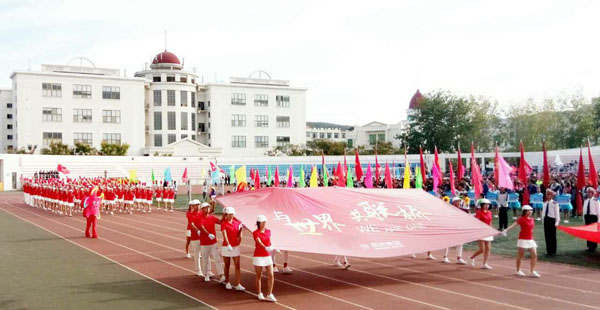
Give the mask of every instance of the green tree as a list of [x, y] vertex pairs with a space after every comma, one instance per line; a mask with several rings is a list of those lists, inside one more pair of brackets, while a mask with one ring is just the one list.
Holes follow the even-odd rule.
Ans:
[[309, 149], [309, 153], [313, 155], [321, 155], [322, 152], [325, 155], [343, 155], [345, 150], [347, 146], [346, 142], [336, 142], [325, 140], [320, 139], [307, 142], [307, 148]]
[[72, 155], [73, 153], [73, 148], [61, 142], [57, 142], [59, 143], [51, 143], [48, 148], [43, 148], [41, 151], [42, 154], [49, 155]]
[[100, 152], [102, 155], [111, 156], [122, 156], [126, 155], [129, 148], [129, 144], [112, 144], [104, 142], [101, 143], [101, 148]]

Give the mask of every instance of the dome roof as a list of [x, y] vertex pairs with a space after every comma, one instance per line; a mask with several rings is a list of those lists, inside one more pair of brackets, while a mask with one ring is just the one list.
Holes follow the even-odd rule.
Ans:
[[153, 59], [152, 64], [157, 64], [164, 63], [175, 64], [180, 65], [181, 64], [177, 56], [174, 54], [166, 50], [156, 55]]
[[409, 109], [413, 109], [418, 108], [418, 107], [423, 99], [423, 96], [418, 89], [417, 89], [416, 93], [413, 95], [410, 101], [409, 105]]

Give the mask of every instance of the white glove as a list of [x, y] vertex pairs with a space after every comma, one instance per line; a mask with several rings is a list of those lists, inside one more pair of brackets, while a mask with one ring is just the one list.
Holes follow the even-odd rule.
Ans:
[[232, 252], [233, 251], [233, 247], [231, 245], [227, 245], [227, 247], [228, 251]]
[[505, 230], [501, 232], [502, 236], [507, 237], [507, 231]]
[[243, 229], [243, 224], [240, 223], [238, 229], [238, 231]]
[[215, 235], [213, 234], [209, 234], [208, 236], [210, 240], [214, 240], [215, 239]]
[[269, 246], [270, 247], [265, 247], [265, 250], [270, 253], [273, 251], [273, 248]]

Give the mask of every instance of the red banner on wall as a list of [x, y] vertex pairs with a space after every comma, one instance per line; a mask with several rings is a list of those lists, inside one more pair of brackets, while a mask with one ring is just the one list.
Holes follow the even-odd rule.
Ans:
[[419, 189], [359, 189], [332, 187], [302, 188], [276, 188], [268, 188], [218, 197], [217, 201], [225, 206], [235, 207], [236, 217], [252, 228], [258, 215], [263, 213], [268, 219], [267, 226], [272, 232], [272, 241], [274, 248], [292, 251], [363, 257], [391, 257], [442, 249], [497, 234], [497, 231], [453, 206]]

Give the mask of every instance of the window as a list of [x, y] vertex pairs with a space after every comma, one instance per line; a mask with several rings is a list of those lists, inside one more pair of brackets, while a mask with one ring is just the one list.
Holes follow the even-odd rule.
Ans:
[[341, 133], [341, 138], [344, 139], [346, 138], [346, 134], [345, 133]]
[[168, 106], [175, 106], [175, 90], [167, 90], [167, 102]]
[[[51, 122], [62, 122], [62, 109], [60, 108], [43, 108], [42, 111], [43, 116], [42, 120], [44, 121]], [[11, 117], [8, 118], [11, 118], [13, 116], [9, 114]]]
[[120, 99], [120, 87], [112, 86], [103, 86], [102, 89], [102, 98], [105, 99], [116, 99], [116, 100]]
[[119, 145], [121, 144], [121, 134], [119, 133], [103, 133], [103, 137], [102, 142], [110, 144], [114, 144]]
[[12, 140], [13, 139], [13, 135], [7, 135], [7, 140]]
[[255, 148], [268, 148], [268, 136], [255, 136]]
[[188, 100], [187, 91], [181, 91], [180, 94], [180, 106], [185, 107], [189, 106], [188, 105]]
[[289, 96], [276, 95], [278, 96], [276, 96], [277, 107], [290, 107], [290, 101]]
[[319, 138], [321, 139], [325, 138], [325, 133], [319, 133]]
[[7, 103], [7, 108], [12, 108], [13, 106], [13, 104], [11, 103]]
[[376, 134], [370, 134], [369, 137], [369, 144], [371, 145], [375, 145], [376, 143], [376, 138], [377, 140]]
[[153, 92], [153, 96], [154, 106], [161, 106], [162, 104], [162, 91], [160, 90], [154, 90]]
[[181, 139], [185, 139], [189, 136], [187, 134], [181, 134]]
[[167, 118], [168, 124], [168, 130], [176, 130], [176, 112], [167, 112], [168, 114], [168, 120]]
[[13, 129], [13, 125], [11, 124], [7, 124], [7, 129], [10, 129], [8, 130]]
[[290, 126], [290, 117], [288, 116], [278, 116], [276, 117], [277, 127], [284, 128], [289, 128]]
[[120, 123], [121, 121], [121, 115], [120, 110], [103, 110], [103, 123]]
[[181, 130], [188, 130], [188, 113], [186, 112], [181, 112], [181, 120], [180, 118], [181, 126]]
[[246, 115], [244, 114], [232, 114], [231, 125], [233, 127], [245, 127], [246, 125]]
[[175, 82], [175, 76], [173, 75], [168, 75], [167, 78], [167, 80], [165, 81], [170, 82]]
[[311, 132], [306, 132], [306, 137], [309, 138], [311, 137]]
[[195, 131], [196, 129], [196, 115], [194, 111], [192, 114], [191, 112], [191, 130]]
[[154, 114], [154, 130], [162, 130], [162, 112], [158, 111], [155, 111]]
[[327, 133], [327, 139], [331, 139], [332, 138], [332, 134], [331, 133]]
[[201, 132], [205, 132], [205, 123], [198, 123], [198, 130]]
[[268, 106], [268, 95], [264, 94], [255, 94], [254, 105], [257, 106]]
[[183, 83], [187, 83], [187, 76], [180, 76], [180, 82]]
[[205, 103], [203, 102], [199, 102], [198, 105], [198, 109], [202, 111], [206, 110], [205, 109]]
[[168, 134], [168, 144], [174, 143], [176, 140], [176, 135], [174, 134]]
[[161, 82], [161, 76], [159, 75], [155, 76], [153, 76], [153, 82]]
[[83, 144], [91, 145], [92, 143], [92, 133], [81, 133], [75, 132], [74, 135], [74, 144], [78, 143]]
[[195, 92], [192, 91], [190, 95], [191, 95], [191, 103], [192, 105], [190, 106], [194, 108], [196, 105], [196, 96]]
[[347, 145], [349, 148], [353, 148], [353, 141], [352, 139], [348, 139], [347, 141]]
[[288, 136], [277, 136], [277, 146], [286, 146], [290, 144], [290, 137]]
[[91, 85], [87, 85], [75, 84], [73, 86], [73, 98], [91, 98], [92, 96], [92, 90]]
[[339, 138], [339, 133], [334, 133], [334, 138], [337, 139]]
[[377, 140], [379, 141], [383, 141], [381, 142], [385, 141], [385, 134], [378, 134]]
[[317, 138], [317, 133], [313, 132], [312, 134], [312, 138], [315, 139]]
[[91, 123], [92, 121], [92, 109], [74, 109], [73, 112], [73, 122], [76, 123]]
[[246, 103], [246, 94], [242, 93], [232, 93], [231, 98], [231, 104], [234, 105], [245, 105]]
[[12, 119], [13, 117], [13, 115], [11, 114], [7, 114], [7, 119]]
[[43, 146], [46, 147], [53, 143], [61, 143], [62, 141], [62, 133], [58, 132], [43, 132]]
[[60, 83], [42, 83], [42, 95], [45, 97], [61, 97], [62, 95], [62, 88]]
[[[232, 136], [232, 147], [237, 148], [245, 148], [246, 146], [246, 136]], [[210, 140], [210, 137], [209, 138]]]
[[254, 126], [257, 127], [268, 127], [268, 115], [255, 115]]
[[162, 147], [162, 135], [160, 134], [155, 134], [154, 137], [154, 146], [157, 147]]

